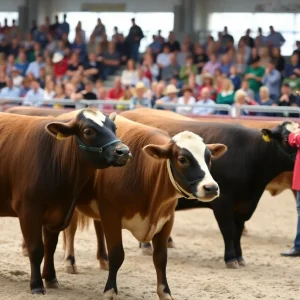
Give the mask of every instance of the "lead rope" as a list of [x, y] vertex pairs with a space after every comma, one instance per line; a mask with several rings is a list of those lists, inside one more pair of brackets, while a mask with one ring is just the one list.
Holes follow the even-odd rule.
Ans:
[[190, 193], [188, 192], [184, 189], [176, 182], [172, 172], [171, 167], [170, 161], [168, 158], [167, 163], [167, 168], [169, 177], [171, 182], [174, 187], [184, 198], [191, 199], [198, 199]]

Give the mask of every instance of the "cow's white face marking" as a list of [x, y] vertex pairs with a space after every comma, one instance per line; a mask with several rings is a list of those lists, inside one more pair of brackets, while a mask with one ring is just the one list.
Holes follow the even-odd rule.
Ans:
[[293, 132], [299, 128], [299, 124], [296, 122], [290, 122], [292, 123], [288, 124], [285, 126], [286, 130], [290, 131], [288, 132]]
[[104, 126], [104, 123], [106, 119], [106, 116], [102, 113], [99, 111], [92, 112], [88, 111], [84, 111], [83, 113], [84, 117], [91, 120], [95, 123], [102, 127]]
[[[198, 163], [200, 168], [205, 172], [205, 176], [202, 181], [198, 183], [197, 190], [197, 196], [201, 201], [205, 202], [209, 202], [214, 199], [205, 199], [206, 195], [205, 191], [204, 186], [209, 185], [214, 185], [218, 187], [218, 185], [212, 177], [207, 164], [205, 160], [205, 154], [206, 146], [201, 137], [193, 133], [188, 131], [184, 131], [174, 136], [172, 139], [179, 148], [188, 150], [193, 156]], [[217, 198], [219, 195], [219, 191], [218, 193]]]

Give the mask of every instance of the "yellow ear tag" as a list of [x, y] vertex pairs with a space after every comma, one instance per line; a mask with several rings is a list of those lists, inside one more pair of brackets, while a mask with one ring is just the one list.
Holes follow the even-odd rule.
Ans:
[[262, 137], [265, 142], [271, 142], [271, 140], [269, 136], [267, 135], [263, 135]]
[[56, 137], [56, 139], [60, 140], [64, 140], [65, 138], [62, 133], [58, 133]]

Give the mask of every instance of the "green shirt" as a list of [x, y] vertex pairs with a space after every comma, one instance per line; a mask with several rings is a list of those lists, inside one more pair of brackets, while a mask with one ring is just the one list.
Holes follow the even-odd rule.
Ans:
[[[187, 67], [185, 66], [183, 66], [180, 71], [180, 72], [179, 76], [182, 81], [183, 81], [185, 85], [186, 84], [188, 83], [189, 76], [190, 75], [186, 73], [187, 71]], [[196, 65], [192, 65], [191, 68], [191, 72], [196, 75], [197, 73], [197, 69]]]
[[216, 102], [218, 104], [228, 104], [230, 105], [234, 103], [234, 98], [235, 94], [234, 92], [223, 94], [222, 92], [218, 94]]
[[[246, 74], [254, 74], [255, 76], [263, 78], [262, 77], [264, 76], [265, 70], [264, 68], [260, 66], [257, 68], [255, 68], [255, 69], [250, 66], [249, 66], [246, 72]], [[258, 93], [260, 88], [262, 85], [262, 83], [257, 81], [258, 80], [252, 79], [248, 79], [249, 84], [249, 88], [251, 89], [256, 93]]]

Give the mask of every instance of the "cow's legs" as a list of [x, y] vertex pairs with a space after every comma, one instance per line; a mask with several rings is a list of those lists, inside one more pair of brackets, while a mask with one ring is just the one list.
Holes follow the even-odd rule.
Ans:
[[56, 277], [56, 274], [54, 264], [54, 255], [58, 241], [59, 233], [61, 232], [52, 232], [47, 229], [48, 228], [43, 227], [44, 239], [44, 265], [43, 269], [42, 276], [45, 280], [46, 286], [46, 288], [58, 288], [59, 286], [58, 281]]
[[22, 252], [23, 256], [28, 257], [28, 252], [26, 244], [24, 239], [23, 237], [22, 246]]
[[246, 266], [246, 263], [244, 259], [243, 260], [241, 244], [241, 238], [243, 233], [244, 227], [244, 223], [246, 222], [239, 220], [235, 220], [236, 230], [235, 247], [235, 249], [237, 257], [238, 262], [240, 266]]
[[[224, 240], [225, 246], [225, 251], [224, 258], [227, 268], [238, 268], [239, 266], [235, 249], [236, 226], [235, 224], [233, 212], [233, 208], [230, 201], [226, 201], [223, 197], [222, 199], [217, 199], [218, 203], [215, 203], [213, 209], [215, 217], [217, 221]], [[227, 206], [222, 205], [224, 202]]]
[[125, 256], [122, 240], [122, 230], [121, 221], [118, 217], [114, 210], [106, 212], [103, 217], [101, 214], [102, 224], [104, 229], [107, 245], [108, 251], [109, 269], [109, 273], [108, 277], [104, 291], [104, 300], [112, 300], [116, 299], [118, 293], [117, 284], [117, 273], [119, 269], [123, 263]]
[[40, 269], [40, 266], [44, 256], [44, 246], [42, 236], [42, 220], [37, 217], [42, 213], [32, 213], [32, 214], [22, 215], [19, 214], [19, 219], [22, 232], [25, 242], [27, 246], [28, 254], [30, 262], [31, 270], [30, 284], [31, 292], [34, 294], [45, 294], [46, 292], [44, 288], [43, 282]]
[[100, 269], [107, 270], [109, 269], [108, 262], [108, 258], [106, 246], [105, 238], [103, 229], [101, 221], [94, 220], [94, 225], [97, 237], [97, 258], [99, 261], [100, 265]]
[[[152, 255], [153, 253], [151, 242], [147, 242], [149, 243], [139, 243], [139, 248], [143, 249], [142, 250], [142, 253], [146, 255]], [[168, 239], [168, 248], [175, 248], [173, 240], [171, 236]]]
[[65, 272], [70, 274], [74, 274], [78, 273], [78, 272], [75, 260], [74, 240], [77, 229], [78, 213], [75, 209], [71, 221], [69, 225], [64, 231], [63, 233], [64, 237], [64, 249], [65, 253], [64, 257], [65, 261]]
[[174, 218], [174, 214], [169, 222], [165, 224], [161, 231], [154, 236], [152, 240], [153, 246], [153, 260], [155, 267], [157, 275], [157, 293], [160, 300], [172, 300], [170, 289], [168, 285], [166, 273], [167, 261], [167, 247], [168, 239], [170, 235], [173, 224]]

